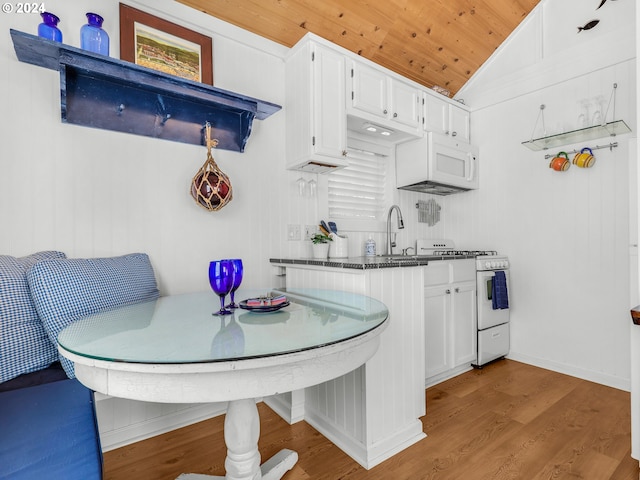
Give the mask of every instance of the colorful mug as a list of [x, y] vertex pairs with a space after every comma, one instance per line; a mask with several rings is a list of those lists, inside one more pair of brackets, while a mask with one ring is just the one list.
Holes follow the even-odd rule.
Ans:
[[592, 167], [595, 162], [595, 157], [594, 157], [591, 149], [586, 147], [581, 150], [581, 152], [576, 154], [573, 160], [573, 164], [574, 164], [581, 168], [588, 168]]
[[570, 166], [570, 162], [568, 156], [566, 152], [560, 152], [550, 161], [549, 167], [557, 171], [566, 171]]

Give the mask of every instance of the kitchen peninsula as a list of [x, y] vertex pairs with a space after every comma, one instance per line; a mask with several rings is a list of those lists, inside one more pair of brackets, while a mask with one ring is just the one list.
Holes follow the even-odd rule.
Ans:
[[334, 289], [366, 295], [383, 302], [389, 310], [389, 325], [381, 335], [379, 350], [365, 365], [344, 376], [319, 385], [264, 400], [282, 416], [290, 421], [305, 420], [366, 468], [371, 468], [425, 437], [420, 419], [426, 413], [425, 388], [424, 308], [425, 268], [428, 263], [446, 259], [440, 256], [378, 256], [323, 260], [313, 259], [269, 259], [288, 288], [309, 288]]
[[[388, 326], [380, 336], [379, 350], [365, 365], [342, 377], [313, 387], [266, 399], [267, 403], [285, 418], [290, 414], [294, 421], [304, 419], [364, 467], [371, 468], [425, 437], [420, 419], [425, 413], [424, 369], [423, 278], [423, 267], [416, 265], [402, 267], [397, 263], [393, 265], [381, 257], [358, 257], [325, 261], [310, 259], [271, 259], [271, 264], [277, 267], [280, 274], [284, 271], [286, 288], [308, 288], [333, 289], [366, 295], [383, 302], [389, 310]], [[296, 413], [296, 408], [303, 408], [302, 413]]]

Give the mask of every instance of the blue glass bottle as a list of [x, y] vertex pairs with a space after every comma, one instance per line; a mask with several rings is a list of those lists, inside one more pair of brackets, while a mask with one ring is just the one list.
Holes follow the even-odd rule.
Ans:
[[109, 55], [109, 37], [106, 31], [102, 29], [103, 17], [95, 13], [86, 13], [88, 23], [82, 26], [80, 34], [81, 38], [81, 48], [90, 51], [107, 56]]
[[57, 16], [52, 13], [48, 12], [42, 12], [41, 15], [43, 22], [39, 24], [38, 29], [38, 36], [44, 38], [58, 42], [62, 42], [62, 34], [57, 25], [60, 20]]

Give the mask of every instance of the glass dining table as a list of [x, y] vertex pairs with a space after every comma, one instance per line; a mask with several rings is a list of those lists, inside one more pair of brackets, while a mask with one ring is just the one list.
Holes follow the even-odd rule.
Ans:
[[384, 304], [367, 296], [339, 291], [310, 289], [246, 290], [240, 289], [236, 294], [237, 299], [284, 295], [287, 301], [276, 307], [250, 310], [240, 308], [225, 316], [212, 315], [219, 307], [219, 299], [211, 292], [165, 296], [154, 301], [122, 307], [82, 318], [65, 328], [57, 338], [61, 355], [73, 361], [76, 377], [87, 387], [106, 395], [150, 402], [183, 403], [228, 402], [224, 431], [227, 454], [225, 461], [226, 477], [218, 477], [192, 473], [179, 475], [180, 480], [223, 478], [238, 480], [279, 479], [297, 462], [297, 453], [286, 448], [261, 465], [258, 447], [260, 428], [256, 399], [307, 387], [341, 376], [359, 367], [375, 354], [379, 344], [379, 336], [387, 326], [388, 310]]

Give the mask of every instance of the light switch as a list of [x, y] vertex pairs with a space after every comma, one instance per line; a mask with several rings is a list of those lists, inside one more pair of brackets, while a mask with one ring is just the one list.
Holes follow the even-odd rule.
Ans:
[[301, 230], [300, 225], [296, 224], [289, 224], [287, 228], [287, 237], [289, 241], [297, 241], [301, 240]]

